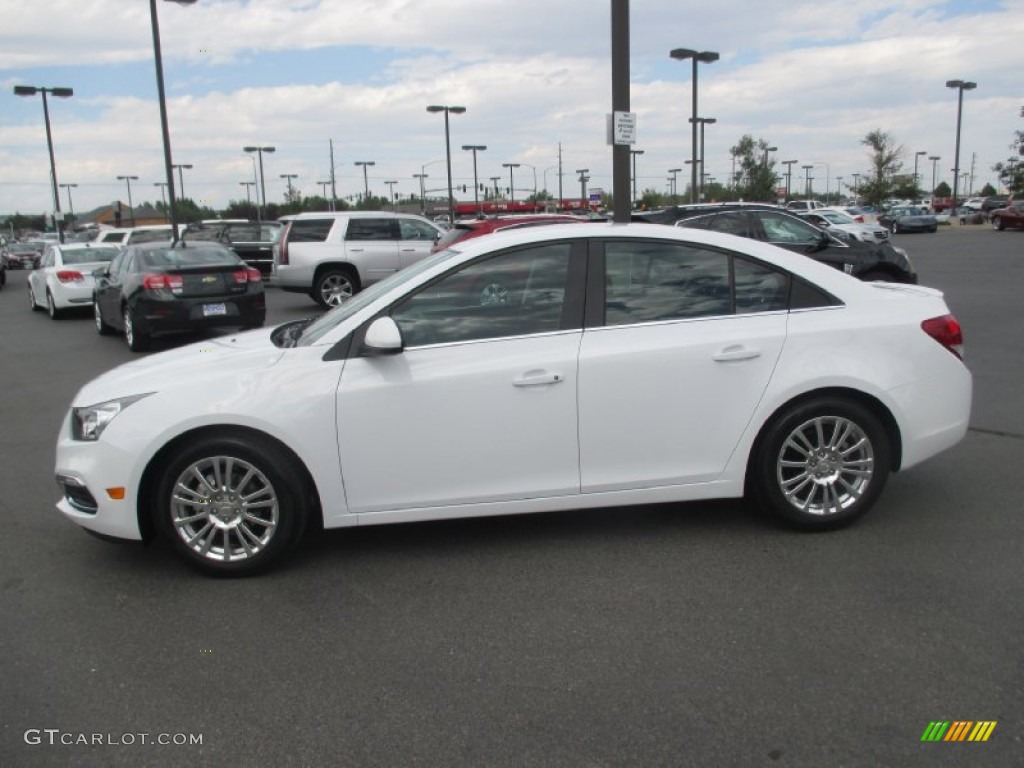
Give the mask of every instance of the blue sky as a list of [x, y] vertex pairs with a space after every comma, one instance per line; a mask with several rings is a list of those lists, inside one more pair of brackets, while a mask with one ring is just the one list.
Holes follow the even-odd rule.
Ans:
[[[558, 146], [562, 147], [564, 194], [576, 192], [575, 168], [591, 168], [591, 186], [611, 187], [611, 153], [605, 142], [605, 115], [610, 109], [610, 3], [603, 0], [520, 0], [515, 4], [490, 0], [301, 0], [200, 0], [190, 7], [158, 1], [174, 159], [195, 166], [184, 174], [185, 195], [218, 207], [246, 196], [240, 183], [253, 177], [252, 163], [241, 146], [272, 143], [278, 150], [265, 161], [267, 198], [281, 200], [287, 172], [304, 194], [316, 194], [330, 173], [328, 147], [333, 139], [339, 195], [356, 194], [363, 186], [356, 160], [371, 160], [370, 189], [380, 195], [389, 179], [404, 196], [418, 189], [413, 173], [429, 173], [428, 186], [443, 187], [443, 120], [424, 111], [432, 102], [465, 105], [468, 112], [451, 118], [455, 184], [472, 183], [472, 159], [461, 144], [486, 144], [479, 158], [481, 179], [504, 173], [501, 163], [520, 162], [516, 188], [557, 187]], [[638, 114], [638, 187], [666, 190], [668, 170], [689, 157], [690, 65], [670, 60], [667, 51], [680, 46], [719, 51], [722, 59], [700, 68], [700, 112], [719, 121], [706, 132], [707, 171], [721, 179], [730, 173], [728, 150], [746, 133], [779, 147], [777, 158], [814, 164], [815, 189], [867, 170], [868, 158], [859, 140], [870, 130], [883, 129], [906, 148], [905, 165], [912, 170], [915, 151], [942, 156], [937, 175], [950, 182], [957, 98], [943, 83], [956, 77], [979, 83], [965, 98], [961, 167], [975, 172], [975, 188], [995, 179], [990, 165], [1008, 157], [1013, 131], [1021, 129], [1018, 45], [1024, 38], [1024, 0], [804, 2], [797, 0], [633, 0], [630, 11], [632, 108]], [[126, 196], [118, 175], [135, 175], [134, 200], [158, 199], [162, 160], [148, 3], [119, 0], [54, 0], [21, 7], [0, 34], [0, 213], [50, 209], [48, 162], [40, 99], [13, 97], [13, 84], [71, 86], [74, 98], [50, 100], [58, 180], [74, 184], [74, 208], [82, 211]]]

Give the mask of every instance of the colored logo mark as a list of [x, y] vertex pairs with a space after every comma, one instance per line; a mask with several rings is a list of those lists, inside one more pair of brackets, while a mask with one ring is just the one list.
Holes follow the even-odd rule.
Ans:
[[921, 738], [921, 742], [935, 742], [939, 741], [956, 742], [968, 741], [973, 742], [988, 741], [998, 721], [932, 721], [927, 726]]

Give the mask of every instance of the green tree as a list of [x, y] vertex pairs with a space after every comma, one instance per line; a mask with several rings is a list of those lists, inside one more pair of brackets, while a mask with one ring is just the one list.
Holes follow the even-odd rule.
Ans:
[[939, 183], [933, 191], [934, 197], [947, 198], [952, 196], [952, 189], [947, 182], [944, 181]]
[[1017, 130], [1014, 135], [1014, 139], [1009, 146], [1013, 154], [1006, 161], [997, 163], [991, 167], [997, 174], [1000, 183], [1013, 194], [1024, 190], [1024, 158], [1020, 157], [1024, 154], [1024, 131]]
[[[774, 201], [779, 178], [775, 171], [775, 161], [768, 158], [770, 143], [763, 139], [754, 140], [751, 135], [745, 135], [729, 150], [734, 159], [737, 170], [737, 182], [734, 186], [734, 195], [747, 201]], [[709, 199], [705, 188], [705, 198]]]
[[859, 184], [859, 194], [868, 203], [878, 206], [886, 199], [892, 196], [896, 187], [894, 179], [902, 167], [901, 157], [906, 153], [902, 146], [896, 145], [892, 136], [879, 128], [868, 133], [860, 143], [868, 148], [871, 165], [870, 171], [865, 175], [866, 180]]

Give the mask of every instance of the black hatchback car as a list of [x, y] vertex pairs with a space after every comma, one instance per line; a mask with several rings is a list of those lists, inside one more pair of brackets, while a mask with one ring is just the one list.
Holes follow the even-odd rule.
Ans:
[[179, 242], [173, 245], [166, 243], [147, 243], [124, 247], [107, 267], [98, 271], [93, 301], [96, 330], [103, 335], [122, 330], [129, 346], [134, 352], [147, 349], [151, 337], [156, 334], [193, 331], [222, 326], [236, 326], [247, 329], [263, 326], [266, 310], [262, 275], [225, 246], [210, 242], [188, 244]]
[[865, 242], [824, 231], [778, 206], [767, 204], [737, 203], [679, 205], [662, 211], [634, 215], [633, 219], [678, 226], [713, 230], [770, 243], [835, 267], [862, 280], [917, 283], [918, 277], [905, 250], [893, 246], [887, 242]]

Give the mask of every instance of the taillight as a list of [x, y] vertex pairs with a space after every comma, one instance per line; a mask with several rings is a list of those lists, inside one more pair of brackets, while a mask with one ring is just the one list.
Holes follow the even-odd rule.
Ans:
[[157, 290], [168, 289], [175, 293], [180, 293], [183, 289], [183, 276], [171, 274], [149, 273], [143, 276], [142, 281], [143, 288], [146, 290]]
[[961, 326], [953, 315], [948, 314], [943, 316], [932, 318], [922, 322], [921, 327], [926, 333], [959, 358], [962, 359], [963, 347], [963, 338]]
[[862, 215], [858, 215], [854, 217], [854, 221], [858, 223], [864, 223], [864, 218]]
[[75, 282], [80, 282], [84, 280], [83, 276], [79, 271], [71, 270], [57, 270], [56, 275], [57, 279], [62, 283]]
[[232, 275], [236, 284], [257, 283], [262, 282], [262, 275], [258, 269], [250, 267], [235, 271]]
[[278, 245], [278, 265], [289, 265], [288, 243], [291, 227], [291, 222], [289, 222], [281, 234]]

